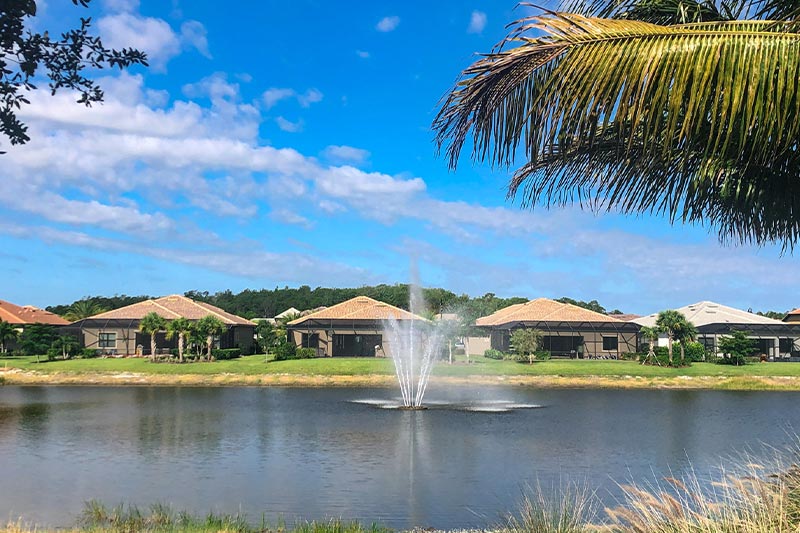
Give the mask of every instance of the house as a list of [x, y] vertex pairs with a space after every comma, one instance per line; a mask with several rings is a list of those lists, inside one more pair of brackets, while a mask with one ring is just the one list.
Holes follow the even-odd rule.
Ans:
[[[788, 323], [709, 301], [703, 301], [676, 309], [685, 316], [698, 330], [698, 342], [703, 343], [707, 350], [713, 353], [719, 353], [719, 338], [735, 331], [743, 331], [756, 342], [757, 354], [763, 354], [774, 360], [786, 359], [800, 356], [800, 324]], [[658, 313], [654, 313], [634, 320], [638, 325], [651, 327], [655, 325]], [[666, 335], [662, 335], [658, 345], [666, 346], [667, 342]]]
[[383, 356], [388, 353], [390, 342], [384, 332], [387, 322], [392, 319], [399, 321], [415, 320], [427, 325], [429, 321], [410, 312], [365, 296], [359, 296], [346, 301], [293, 320], [287, 324], [287, 336], [290, 342], [294, 342], [297, 347], [315, 348], [319, 356], [335, 357], [340, 356], [363, 357]]
[[785, 323], [791, 323], [800, 324], [800, 308], [791, 311], [781, 320]]
[[[60, 329], [69, 324], [68, 321], [55, 314], [30, 305], [20, 306], [14, 304], [0, 299], [0, 321], [6, 322], [13, 325], [20, 333], [28, 326], [35, 324], [42, 324], [54, 326]], [[15, 349], [16, 343], [12, 340], [7, 347], [9, 349]]]
[[[150, 336], [139, 332], [139, 323], [145, 315], [154, 312], [168, 320], [184, 317], [191, 321], [196, 321], [208, 315], [217, 316], [227, 327], [227, 332], [221, 335], [218, 341], [218, 348], [241, 348], [244, 354], [252, 351], [255, 325], [250, 321], [203, 302], [198, 302], [181, 295], [173, 295], [155, 299], [147, 300], [80, 320], [72, 324], [70, 329], [78, 330], [80, 338], [84, 347], [97, 349], [111, 355], [137, 355], [149, 354]], [[167, 340], [164, 332], [156, 334], [157, 346], [164, 351], [177, 347], [177, 338]]]
[[44, 324], [56, 326], [64, 326], [69, 324], [68, 321], [55, 314], [33, 306], [28, 305], [24, 306], [19, 306], [0, 299], [0, 320], [11, 324], [18, 325], [22, 330], [25, 325], [40, 324]]
[[637, 335], [639, 327], [634, 324], [570, 304], [543, 298], [539, 298], [523, 303], [512, 305], [487, 316], [476, 319], [475, 326], [485, 335], [469, 337], [467, 345], [468, 352], [473, 355], [480, 355], [490, 348], [506, 352], [511, 350], [511, 333], [517, 329], [528, 328], [540, 330], [543, 334], [541, 347], [555, 356], [580, 358], [585, 357], [605, 357], [618, 356], [624, 352], [637, 352]]

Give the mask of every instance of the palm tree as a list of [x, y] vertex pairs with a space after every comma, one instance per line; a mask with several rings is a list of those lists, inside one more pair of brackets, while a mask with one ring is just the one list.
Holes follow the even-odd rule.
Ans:
[[199, 320], [196, 324], [197, 331], [206, 337], [207, 356], [207, 360], [211, 361], [213, 343], [214, 337], [223, 334], [227, 330], [227, 326], [218, 318], [212, 315], [207, 315]]
[[183, 353], [184, 355], [185, 340], [190, 333], [192, 328], [192, 323], [187, 318], [179, 317], [168, 322], [166, 326], [166, 339], [172, 339], [176, 334], [178, 338], [178, 350], [179, 360], [182, 364], [184, 360]]
[[8, 342], [15, 340], [19, 337], [19, 332], [14, 325], [4, 321], [0, 320], [0, 346], [2, 346], [2, 353], [7, 353]]
[[659, 313], [656, 320], [656, 328], [661, 332], [666, 334], [668, 339], [668, 345], [669, 363], [673, 364], [673, 342], [682, 329], [686, 324], [690, 324], [684, 315], [678, 311], [674, 310], [666, 310]]
[[675, 337], [680, 343], [680, 355], [681, 363], [684, 363], [685, 357], [685, 343], [689, 342], [693, 342], [697, 339], [698, 330], [688, 319], [684, 319], [684, 321], [679, 324], [675, 332]]
[[68, 359], [72, 351], [79, 346], [79, 344], [76, 338], [70, 335], [59, 335], [53, 342], [51, 346], [53, 348], [61, 350], [62, 356], [64, 360]]
[[660, 333], [658, 327], [650, 327], [644, 326], [640, 329], [640, 333], [644, 339], [648, 341], [648, 345], [649, 345], [647, 357], [641, 362], [643, 363], [647, 361], [647, 358], [654, 357], [655, 354], [654, 349], [654, 345], [657, 341]]
[[157, 333], [166, 329], [167, 323], [166, 319], [155, 312], [151, 312], [144, 316], [140, 321], [139, 328], [142, 333], [151, 337], [151, 360], [155, 360], [156, 350], [156, 337]]
[[[454, 169], [465, 144], [471, 138], [473, 159], [502, 167], [517, 167], [508, 188], [509, 197], [521, 194], [523, 206], [576, 204], [596, 210], [664, 214], [672, 221], [706, 222], [717, 228], [721, 240], [779, 242], [790, 249], [800, 237], [800, 217], [796, 216], [800, 200], [800, 109], [796, 103], [800, 98], [800, 10], [795, 0], [575, 0], [568, 8], [584, 13], [546, 12], [512, 22], [510, 35], [464, 71], [462, 77], [445, 100], [433, 124], [438, 145]], [[521, 166], [514, 162], [518, 154], [525, 154]]]
[[65, 319], [73, 322], [99, 314], [107, 310], [91, 299], [84, 299], [75, 302], [70, 306], [64, 316]]

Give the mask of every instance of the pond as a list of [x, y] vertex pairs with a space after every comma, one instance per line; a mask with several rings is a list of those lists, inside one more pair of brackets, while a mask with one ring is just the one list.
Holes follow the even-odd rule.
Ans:
[[689, 391], [542, 390], [527, 388], [456, 388], [442, 392], [433, 384], [426, 399], [432, 403], [506, 400], [531, 407], [504, 412], [436, 408], [414, 412], [383, 409], [375, 403], [396, 398], [395, 390], [338, 388], [0, 387], [0, 520], [21, 518], [48, 526], [71, 526], [87, 500], [98, 499], [111, 506], [123, 502], [144, 506], [161, 501], [192, 512], [244, 512], [253, 521], [268, 521], [343, 517], [400, 528], [415, 526], [443, 528], [492, 526], [516, 506], [525, 487], [538, 482], [547, 487], [568, 480], [590, 484], [610, 504], [618, 495], [617, 482], [653, 480], [662, 475], [680, 476], [691, 469], [708, 474], [727, 457], [745, 450], [765, 456], [769, 446], [781, 447], [793, 441], [792, 428], [800, 427], [800, 393]]

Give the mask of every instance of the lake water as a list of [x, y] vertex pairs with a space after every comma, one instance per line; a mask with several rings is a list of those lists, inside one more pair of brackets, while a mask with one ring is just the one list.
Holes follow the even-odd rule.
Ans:
[[388, 410], [356, 401], [392, 399], [398, 395], [390, 389], [212, 388], [0, 387], [0, 521], [20, 518], [51, 526], [71, 526], [86, 500], [98, 499], [107, 504], [167, 502], [179, 509], [236, 513], [242, 510], [255, 523], [264, 514], [269, 521], [339, 517], [379, 522], [392, 527], [428, 526], [442, 528], [496, 525], [504, 512], [514, 509], [525, 487], [538, 481], [547, 486], [566, 480], [589, 483], [609, 502], [618, 494], [616, 482], [651, 480], [670, 473], [679, 476], [692, 468], [702, 474], [721, 464], [721, 458], [748, 449], [751, 453], [767, 455], [767, 445], [781, 447], [793, 440], [793, 428], [800, 427], [799, 393], [691, 391], [536, 390], [529, 388], [457, 388], [444, 392], [431, 385], [429, 401], [502, 400], [544, 406], [503, 413], [437, 409], [415, 412]]

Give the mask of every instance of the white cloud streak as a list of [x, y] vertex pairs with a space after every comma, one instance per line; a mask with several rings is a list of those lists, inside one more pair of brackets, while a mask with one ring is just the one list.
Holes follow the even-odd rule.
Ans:
[[400, 22], [400, 17], [396, 16], [386, 16], [381, 19], [376, 25], [376, 30], [383, 32], [392, 32], [399, 26]]

